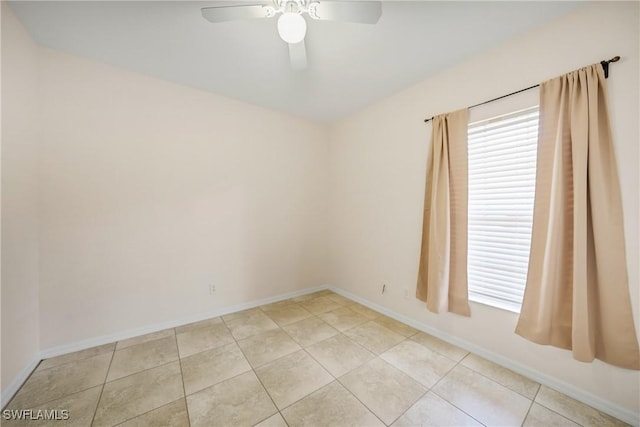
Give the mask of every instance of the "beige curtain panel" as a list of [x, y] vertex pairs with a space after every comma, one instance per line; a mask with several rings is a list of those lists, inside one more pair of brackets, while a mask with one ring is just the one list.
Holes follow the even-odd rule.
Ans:
[[431, 152], [428, 165], [423, 224], [422, 243], [416, 297], [425, 302], [429, 310], [436, 313], [449, 311], [466, 316], [470, 315], [467, 286], [467, 214], [468, 176], [467, 143], [468, 111], [466, 109], [433, 117], [432, 129]]
[[575, 359], [588, 362], [596, 358], [616, 366], [640, 370], [640, 356], [630, 300], [626, 262], [621, 195], [607, 109], [605, 78], [600, 64], [595, 64], [543, 83], [540, 90], [540, 122], [534, 215], [529, 269], [524, 299], [516, 333], [531, 341], [572, 350]]

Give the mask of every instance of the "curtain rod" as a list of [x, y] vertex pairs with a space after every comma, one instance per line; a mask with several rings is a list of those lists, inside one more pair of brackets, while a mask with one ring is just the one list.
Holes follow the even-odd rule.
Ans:
[[[473, 105], [467, 108], [473, 108], [493, 102], [516, 94], [527, 91], [540, 86], [540, 84], [537, 84], [508, 94], [496, 98]], [[600, 62], [603, 68], [605, 78], [608, 78], [609, 64], [617, 62], [620, 60], [620, 56], [616, 56], [608, 60], [604, 60]], [[424, 119], [424, 123], [431, 121], [434, 117]]]

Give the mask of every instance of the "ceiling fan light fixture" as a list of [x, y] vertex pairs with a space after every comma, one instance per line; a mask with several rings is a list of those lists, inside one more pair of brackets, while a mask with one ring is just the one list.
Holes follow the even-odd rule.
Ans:
[[306, 29], [307, 27], [305, 19], [298, 13], [292, 12], [285, 12], [278, 18], [277, 27], [280, 36], [286, 43], [295, 44], [301, 42], [304, 38], [306, 34]]

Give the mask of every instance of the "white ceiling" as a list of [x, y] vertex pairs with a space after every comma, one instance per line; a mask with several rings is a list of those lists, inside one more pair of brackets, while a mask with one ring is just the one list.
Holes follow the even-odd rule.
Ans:
[[377, 25], [355, 24], [308, 20], [306, 43], [309, 67], [303, 71], [292, 71], [289, 65], [287, 45], [278, 37], [275, 19], [211, 24], [201, 17], [200, 8], [222, 4], [215, 1], [97, 1], [43, 2], [15, 1], [12, 6], [35, 40], [42, 45], [174, 82], [323, 122], [333, 121], [443, 70], [471, 56], [498, 45], [517, 34], [538, 26], [573, 9], [578, 3], [562, 1], [534, 2], [408, 2], [394, 1], [384, 2], [382, 17]]

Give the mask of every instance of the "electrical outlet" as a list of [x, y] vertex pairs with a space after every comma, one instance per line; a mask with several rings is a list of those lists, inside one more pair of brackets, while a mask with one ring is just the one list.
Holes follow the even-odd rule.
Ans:
[[216, 286], [214, 285], [209, 285], [209, 293], [212, 295], [216, 293]]

